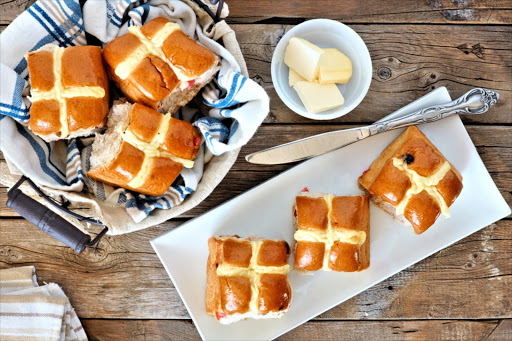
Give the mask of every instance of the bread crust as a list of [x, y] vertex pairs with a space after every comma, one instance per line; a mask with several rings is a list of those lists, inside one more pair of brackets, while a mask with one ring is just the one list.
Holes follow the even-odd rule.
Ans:
[[[404, 172], [393, 165], [392, 158], [403, 159], [409, 169], [422, 177], [429, 177], [439, 171], [447, 161], [440, 151], [432, 143], [417, 127], [412, 126], [407, 129], [387, 147], [371, 165], [369, 169], [360, 176], [358, 180], [360, 187], [370, 194], [370, 200], [390, 214], [399, 222], [406, 225], [412, 226], [417, 234], [422, 233], [435, 223], [441, 209], [438, 202], [425, 196], [431, 196], [425, 191], [413, 194], [408, 201], [403, 214], [397, 214], [396, 208], [404, 198], [405, 194], [411, 186], [408, 176]], [[462, 177], [457, 169], [450, 163], [450, 169], [438, 183], [434, 186], [440, 194], [448, 207], [450, 207], [462, 190]]]
[[[31, 116], [29, 128], [46, 141], [52, 141], [90, 135], [103, 127], [108, 113], [109, 98], [108, 77], [104, 67], [100, 48], [96, 46], [74, 46], [63, 49], [53, 45], [45, 45], [41, 49], [28, 53], [27, 59], [31, 85], [32, 104], [30, 112]], [[104, 95], [100, 97], [93, 97], [87, 92], [96, 88], [103, 88]], [[63, 50], [59, 62], [60, 68], [54, 68], [56, 63], [54, 51]], [[67, 124], [63, 127], [60, 115], [65, 110]], [[58, 93], [65, 93], [73, 90], [73, 94], [60, 98]], [[51, 91], [56, 87], [62, 88], [60, 92]]]
[[[186, 104], [197, 94], [202, 87], [208, 83], [220, 67], [219, 59], [209, 50], [188, 37], [179, 29], [170, 33], [160, 45], [154, 46], [162, 52], [146, 50], [148, 54], [144, 56], [139, 62], [134, 62], [128, 76], [122, 78], [116, 73], [116, 69], [121, 63], [130, 59], [135, 50], [145, 47], [134, 32], [130, 32], [111, 41], [105, 48], [103, 54], [111, 77], [131, 103], [137, 102], [164, 113], [166, 112], [173, 113]], [[159, 17], [148, 22], [140, 28], [141, 35], [150, 40], [156, 37], [159, 33], [170, 21], [165, 18]]]
[[295, 249], [295, 256], [294, 265], [295, 269], [302, 271], [317, 271], [322, 269], [324, 261], [325, 253], [325, 243], [319, 242], [301, 241], [297, 241]]
[[206, 312], [211, 315], [215, 316], [215, 312], [221, 311], [220, 304], [220, 282], [216, 273], [216, 270], [219, 262], [218, 259], [219, 252], [219, 248], [221, 244], [215, 237], [210, 237], [208, 242], [209, 255], [207, 265], [207, 274], [206, 297]]
[[[296, 240], [295, 259], [294, 265], [296, 270], [305, 272], [323, 270], [328, 270], [348, 272], [366, 270], [370, 264], [370, 229], [369, 202], [367, 196], [335, 196], [322, 193], [313, 193], [305, 192], [296, 197], [294, 209], [294, 225], [298, 231], [305, 231], [314, 233], [303, 240], [295, 235]], [[310, 229], [313, 221], [323, 221], [322, 216], [324, 214], [327, 225], [325, 229]], [[320, 201], [328, 202], [329, 211], [323, 209], [323, 205], [319, 205]], [[364, 240], [360, 240], [361, 236], [360, 232], [364, 233]], [[332, 245], [328, 244], [331, 237], [333, 240]], [[328, 238], [325, 233], [333, 235]], [[342, 235], [336, 238], [337, 233]], [[316, 203], [315, 207], [310, 203]], [[342, 240], [347, 237], [347, 241]]]
[[[186, 160], [193, 160], [198, 153], [201, 140], [199, 133], [190, 123], [171, 118], [165, 121], [163, 115], [140, 104], [128, 105], [126, 116], [128, 115], [124, 121], [109, 123], [109, 129], [106, 134], [122, 141], [119, 149], [110, 161], [95, 165], [88, 171], [87, 175], [96, 180], [115, 186], [120, 187], [151, 196], [162, 196], [178, 176], [184, 167], [182, 163], [176, 161], [161, 153], [165, 152]], [[93, 158], [100, 159], [98, 155], [104, 152], [106, 142], [104, 138], [97, 138], [93, 145]], [[129, 140], [123, 140], [128, 133], [133, 134], [138, 141], [147, 148], [143, 151]], [[158, 144], [162, 128], [167, 131], [162, 143]], [[142, 182], [135, 182], [139, 185], [132, 185], [132, 181], [142, 175]], [[172, 148], [168, 147], [169, 142], [173, 144]]]
[[[226, 237], [214, 237], [208, 239], [209, 256], [207, 266], [207, 280], [205, 302], [207, 313], [215, 317], [223, 324], [231, 323], [246, 318], [274, 318], [279, 317], [286, 312], [291, 302], [292, 295], [290, 286], [287, 277], [287, 273], [273, 273], [272, 269], [283, 267], [288, 268], [288, 259], [290, 251], [288, 244], [281, 240], [259, 240], [240, 238], [236, 236]], [[236, 271], [231, 275], [218, 275], [216, 270], [227, 266]], [[251, 300], [257, 297], [255, 304], [257, 310], [251, 307]], [[253, 256], [253, 252], [259, 253]], [[253, 264], [255, 258], [257, 263]]]
[[325, 231], [327, 229], [328, 221], [328, 207], [326, 202], [324, 198], [322, 197], [315, 198], [307, 196], [301, 195], [303, 196], [297, 196], [296, 200], [297, 214], [297, 222], [300, 229], [313, 231], [317, 230], [321, 231]]
[[335, 242], [329, 256], [329, 266], [332, 270], [348, 272], [366, 270], [370, 265], [370, 222], [369, 201], [366, 196], [354, 196], [350, 197], [333, 197], [333, 209], [332, 213], [333, 229], [347, 229], [357, 231], [361, 231], [365, 233], [365, 239], [362, 245], [337, 242]]

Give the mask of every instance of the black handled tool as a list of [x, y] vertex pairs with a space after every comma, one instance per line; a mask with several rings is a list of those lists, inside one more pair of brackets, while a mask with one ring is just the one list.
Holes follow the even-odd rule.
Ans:
[[[104, 236], [108, 229], [104, 224], [97, 220], [90, 218], [84, 217], [69, 210], [65, 204], [60, 204], [42, 192], [31, 180], [23, 175], [18, 182], [8, 191], [8, 200], [6, 206], [14, 210], [27, 220], [35, 225], [42, 230], [73, 249], [79, 254], [87, 247], [92, 247]], [[87, 222], [96, 225], [105, 226], [103, 230], [93, 239], [89, 235], [84, 233], [75, 226], [50, 209], [23, 193], [18, 187], [25, 181], [35, 190], [37, 194], [57, 209], [81, 221]]]

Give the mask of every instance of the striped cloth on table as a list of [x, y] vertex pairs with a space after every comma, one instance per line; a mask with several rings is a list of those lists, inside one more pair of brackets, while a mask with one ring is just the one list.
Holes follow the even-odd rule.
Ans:
[[37, 287], [37, 282], [34, 267], [28, 266], [27, 267], [23, 267], [7, 269], [0, 270], [0, 296], [11, 292], [29, 288]]
[[[10, 164], [39, 184], [55, 189], [80, 192], [85, 189], [91, 192], [100, 200], [117, 205], [124, 205], [127, 212], [135, 222], [140, 222], [156, 208], [169, 209], [182, 203], [188, 195], [195, 191], [203, 173], [204, 163], [209, 161], [212, 155], [219, 155], [239, 148], [248, 142], [268, 113], [269, 101], [267, 94], [258, 84], [240, 73], [240, 69], [232, 54], [219, 44], [206, 36], [197, 22], [195, 11], [184, 2], [173, 0], [126, 0], [86, 1], [83, 8], [83, 16], [78, 0], [39, 0], [12, 22], [0, 36], [0, 138], [0, 149]], [[32, 133], [26, 126], [30, 118], [29, 83], [25, 54], [49, 43], [57, 44], [63, 47], [86, 44], [85, 31], [106, 43], [118, 36], [125, 34], [129, 26], [140, 25], [158, 16], [164, 16], [179, 24], [184, 33], [194, 38], [221, 57], [222, 65], [218, 75], [218, 83], [228, 91], [224, 98], [219, 98], [220, 90], [209, 85], [202, 94], [207, 108], [201, 112], [196, 109], [184, 107], [178, 114], [178, 118], [190, 119], [200, 131], [205, 142], [193, 169], [184, 169], [180, 178], [162, 197], [151, 197], [105, 185], [86, 177], [89, 161], [91, 139], [75, 139], [47, 143]]]
[[0, 270], [0, 340], [5, 341], [16, 340], [53, 341], [87, 340], [87, 337], [77, 316], [70, 304], [69, 300], [59, 286], [55, 282], [38, 287], [34, 266], [23, 267]]

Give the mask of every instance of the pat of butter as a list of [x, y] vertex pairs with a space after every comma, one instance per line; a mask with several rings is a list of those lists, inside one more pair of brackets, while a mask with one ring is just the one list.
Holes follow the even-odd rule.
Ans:
[[316, 113], [332, 109], [340, 106], [344, 104], [344, 99], [336, 84], [321, 84], [303, 81], [300, 81], [295, 84], [294, 88], [305, 106], [308, 112], [312, 113]]
[[294, 70], [291, 68], [289, 68], [289, 86], [293, 87], [297, 81], [306, 81], [306, 79], [304, 78]]
[[319, 65], [319, 73], [318, 75], [319, 83], [323, 84], [334, 83], [339, 83], [344, 84], [348, 82], [352, 75], [352, 63], [350, 59], [344, 54], [337, 49], [333, 48], [324, 49], [324, 54], [322, 54]]
[[294, 70], [304, 78], [309, 81], [312, 82], [318, 74], [320, 58], [324, 52], [324, 50], [313, 44], [301, 38], [293, 37], [290, 40], [286, 49], [284, 61], [287, 66]]
[[352, 71], [327, 71], [320, 69], [319, 73], [318, 82], [321, 84], [334, 84], [332, 83], [344, 84], [348, 82], [351, 77], [352, 73]]

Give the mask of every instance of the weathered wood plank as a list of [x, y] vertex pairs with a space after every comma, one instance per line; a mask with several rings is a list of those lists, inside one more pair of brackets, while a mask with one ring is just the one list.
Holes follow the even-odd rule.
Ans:
[[[55, 282], [61, 285], [81, 318], [178, 319], [188, 317], [185, 307], [150, 245], [149, 240], [180, 225], [182, 222], [171, 222], [135, 233], [102, 239], [97, 249], [87, 250], [80, 256], [22, 219], [0, 219], [0, 268], [35, 264], [39, 282]], [[511, 220], [502, 220], [441, 251], [321, 315], [319, 319], [435, 319], [452, 318], [457, 319], [512, 318], [512, 265], [510, 261], [512, 254]]]
[[[265, 166], [250, 164], [245, 161], [244, 155], [279, 144], [288, 142], [305, 137], [338, 129], [348, 128], [354, 126], [342, 125], [321, 126], [319, 125], [300, 124], [296, 125], [263, 125], [248, 145], [243, 148], [237, 161], [226, 177], [207, 200], [181, 217], [193, 217], [201, 214], [246, 191], [293, 166], [287, 165]], [[505, 199], [512, 205], [512, 127], [506, 126], [470, 126], [466, 127], [482, 159]], [[0, 186], [0, 216], [18, 216], [17, 213], [6, 207], [6, 188]]]
[[491, 2], [487, 1], [456, 1], [440, 0], [418, 1], [403, 1], [395, 0], [389, 1], [370, 0], [363, 3], [357, 0], [339, 1], [334, 0], [314, 1], [276, 1], [268, 0], [249, 2], [242, 0], [228, 0], [230, 15], [227, 21], [237, 23], [274, 22], [280, 18], [285, 18], [289, 21], [294, 19], [298, 20], [318, 18], [325, 18], [334, 19], [349, 23], [427, 23], [506, 24], [512, 22], [512, 12], [510, 3], [505, 0]]
[[[412, 320], [408, 321], [310, 321], [281, 336], [276, 340], [358, 340], [362, 338], [370, 340], [485, 340], [500, 321], [496, 320], [471, 321], [455, 320], [433, 320], [425, 321]], [[107, 320], [83, 319], [82, 323], [90, 341], [117, 340], [131, 340], [135, 341], [150, 340], [156, 341], [163, 340], [200, 340], [200, 336], [191, 320]], [[507, 320], [502, 320], [500, 326], [505, 324]]]
[[372, 340], [485, 340], [496, 324], [496, 320], [476, 321], [444, 320], [438, 320], [434, 321], [341, 321], [315, 321], [307, 323], [289, 332], [277, 340], [355, 340], [359, 339]]
[[[373, 62], [373, 79], [368, 93], [360, 105], [350, 113], [331, 122], [373, 122], [394, 111], [440, 86], [446, 86], [454, 99], [474, 87], [484, 87], [496, 90], [500, 93], [501, 98], [497, 105], [487, 114], [480, 116], [464, 116], [463, 120], [468, 123], [512, 123], [512, 27], [504, 27], [480, 26], [470, 29], [466, 26], [452, 25], [350, 25], [353, 29], [359, 33], [367, 45]], [[242, 49], [251, 76], [266, 89], [271, 99], [271, 112], [266, 122], [284, 123], [307, 122], [311, 121], [296, 114], [286, 107], [273, 88], [270, 70], [270, 65], [273, 51], [280, 38], [293, 26], [283, 25], [233, 25]]]
[[[251, 2], [240, 0], [229, 0], [230, 15], [227, 23], [254, 23], [259, 21], [274, 22], [281, 19], [298, 21], [315, 18], [327, 18], [339, 20], [349, 23], [419, 23], [494, 24], [507, 24], [512, 22], [512, 11], [510, 3], [506, 0], [491, 1], [487, 0], [465, 1], [432, 0], [421, 2], [414, 2], [394, 0], [388, 1], [371, 0], [362, 4], [356, 0], [343, 1], [327, 0], [313, 2], [309, 1], [277, 1], [267, 0]], [[0, 24], [8, 24], [36, 0], [0, 0], [0, 7], [1, 17]]]
[[[496, 107], [486, 115], [462, 118], [467, 123], [512, 124], [512, 26], [476, 26], [469, 30], [467, 26], [454, 25], [351, 25], [365, 40], [373, 61], [373, 82], [367, 95], [361, 104], [349, 114], [330, 122], [372, 122], [424, 95], [433, 89], [442, 86], [446, 86], [454, 99], [474, 87], [485, 87], [497, 90], [502, 96]], [[266, 89], [271, 99], [271, 112], [265, 122], [285, 123], [312, 122], [290, 111], [279, 98], [272, 85], [270, 73], [270, 63], [274, 47], [285, 32], [294, 26], [272, 25], [233, 25], [243, 51], [251, 76]]]
[[37, 0], [0, 0], [0, 25], [8, 25], [20, 14], [33, 4]]
[[508, 319], [504, 320], [501, 320], [496, 327], [489, 336], [487, 340], [491, 341], [512, 340], [512, 320]]

